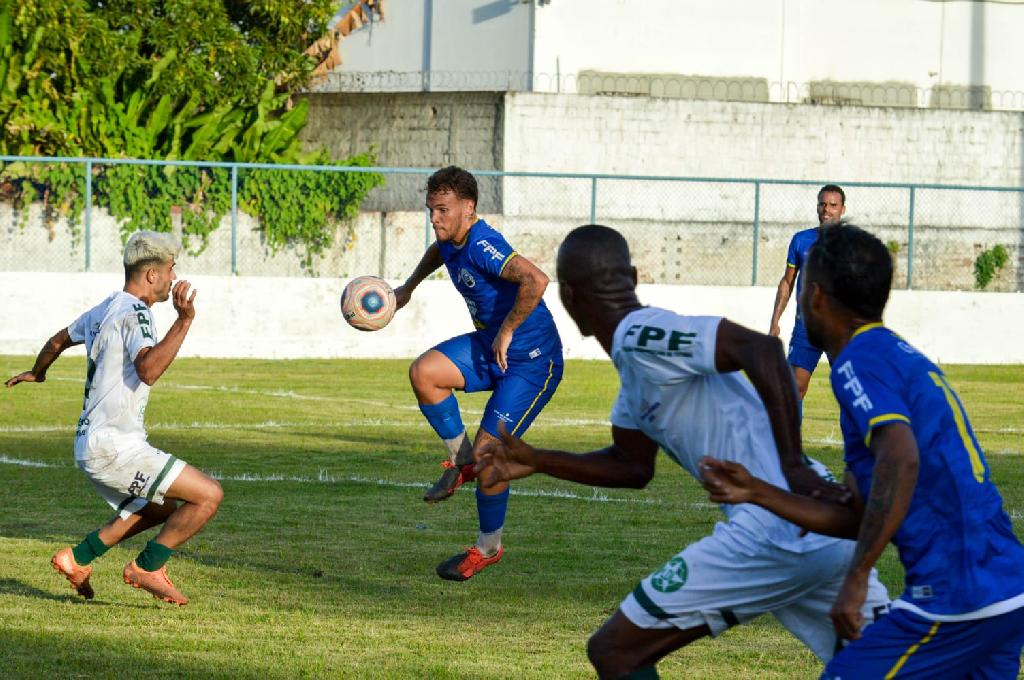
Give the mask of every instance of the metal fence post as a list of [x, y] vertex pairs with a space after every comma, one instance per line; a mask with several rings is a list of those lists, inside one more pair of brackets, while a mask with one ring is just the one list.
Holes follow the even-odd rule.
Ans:
[[759, 238], [760, 218], [760, 182], [755, 182], [754, 205], [753, 237], [752, 256], [752, 267], [751, 286], [757, 286], [758, 270]]
[[590, 217], [589, 224], [596, 224], [596, 205], [597, 183], [597, 177], [591, 177], [591, 196]]
[[91, 271], [91, 234], [92, 182], [91, 178], [92, 168], [92, 164], [91, 160], [86, 160], [84, 165], [85, 171], [85, 197], [84, 238], [85, 264], [85, 272]]
[[912, 289], [913, 269], [914, 243], [915, 200], [916, 192], [916, 187], [911, 186], [909, 192], [908, 231], [907, 273], [907, 283], [906, 287], [908, 290]]
[[237, 200], [238, 170], [238, 165], [231, 165], [231, 271], [231, 275], [237, 275], [237, 222], [238, 204]]

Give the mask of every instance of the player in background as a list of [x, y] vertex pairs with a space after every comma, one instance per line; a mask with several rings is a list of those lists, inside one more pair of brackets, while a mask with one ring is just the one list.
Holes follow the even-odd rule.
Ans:
[[[175, 282], [174, 265], [180, 246], [173, 236], [144, 230], [132, 235], [124, 250], [125, 283], [122, 291], [115, 292], [50, 338], [39, 353], [32, 369], [8, 379], [7, 388], [23, 382], [44, 382], [48, 368], [66, 349], [85, 342], [87, 361], [84, 403], [74, 442], [75, 462], [117, 514], [109, 523], [87, 535], [77, 546], [60, 549], [51, 559], [52, 566], [68, 579], [74, 589], [86, 599], [94, 598], [89, 564], [119, 542], [157, 525], [164, 525], [142, 552], [123, 569], [124, 582], [172, 604], [185, 605], [189, 600], [169, 581], [165, 565], [176, 549], [202, 528], [215, 515], [224, 494], [219, 483], [183, 461], [148, 444], [143, 418], [151, 387], [173, 361], [193, 321], [195, 292], [187, 281]], [[178, 316], [163, 339], [158, 342], [151, 306], [171, 297]]]
[[[825, 469], [802, 456], [795, 387], [779, 341], [717, 317], [687, 317], [667, 310], [642, 306], [635, 294], [637, 275], [624, 237], [606, 226], [586, 225], [571, 232], [559, 248], [557, 266], [561, 300], [584, 336], [594, 336], [612, 359], [620, 378], [620, 391], [611, 412], [612, 443], [606, 448], [582, 454], [536, 449], [507, 433], [483, 454], [477, 468], [487, 484], [537, 473], [595, 486], [642, 488], [653, 478], [658, 447], [692, 475], [699, 478], [698, 461], [709, 452], [746, 463], [784, 488], [845, 499], [848, 491], [823, 479], [810, 465]], [[836, 637], [828, 615], [854, 548], [854, 543], [814, 534], [802, 535], [800, 528], [753, 505], [726, 507], [727, 522], [717, 524], [712, 534], [688, 546], [640, 583], [589, 641], [588, 654], [600, 678], [656, 678], [655, 664], [666, 654], [706, 636], [714, 636], [769, 611], [820, 658], [828, 659], [835, 650]], [[888, 599], [884, 587], [872, 573], [870, 597], [863, 603], [865, 620], [886, 609]]]
[[[430, 503], [449, 498], [462, 483], [473, 478], [474, 452], [498, 435], [498, 423], [503, 421], [510, 432], [524, 433], [553, 394], [563, 374], [562, 346], [554, 321], [542, 298], [549, 278], [526, 258], [518, 254], [497, 231], [476, 215], [478, 188], [473, 174], [452, 165], [436, 172], [428, 179], [426, 201], [436, 238], [406, 282], [395, 290], [398, 309], [407, 305], [416, 286], [444, 264], [452, 282], [465, 301], [476, 331], [451, 338], [424, 353], [410, 366], [410, 381], [423, 415], [448, 449], [440, 479], [426, 492], [424, 499]], [[506, 481], [492, 484], [477, 484], [476, 497], [480, 533], [475, 544], [437, 566], [438, 575], [446, 579], [464, 581], [503, 557], [501, 537], [510, 493]], [[474, 441], [469, 441], [453, 390], [469, 392], [492, 391]]]
[[[770, 326], [769, 334], [776, 337], [780, 335], [779, 321], [793, 292], [795, 280], [798, 300], [804, 277], [802, 273], [809, 250], [818, 238], [823, 228], [838, 223], [845, 212], [845, 194], [842, 188], [832, 183], [821, 187], [817, 196], [817, 213], [819, 226], [797, 232], [792, 238], [788, 249], [786, 270], [778, 285]], [[787, 359], [793, 370], [801, 402], [806, 394], [811, 376], [822, 356], [822, 350], [808, 340], [801, 314], [798, 306]]]
[[[964, 408], [940, 368], [881, 322], [890, 290], [893, 270], [890, 252], [879, 239], [854, 226], [842, 225], [823, 231], [806, 264], [806, 281], [799, 301], [810, 340], [830, 356], [832, 388], [839, 405], [849, 485], [859, 493], [855, 505], [838, 505], [793, 495], [735, 463], [704, 460], [705, 485], [714, 500], [727, 503], [756, 503], [814, 532], [857, 538], [856, 550], [831, 614], [838, 634], [853, 640], [827, 666], [823, 677], [846, 680], [865, 678], [1017, 679], [1024, 634], [1024, 549], [1016, 537]], [[896, 545], [905, 570], [906, 588], [889, 615], [861, 631], [861, 613], [871, 569], [890, 541]]]

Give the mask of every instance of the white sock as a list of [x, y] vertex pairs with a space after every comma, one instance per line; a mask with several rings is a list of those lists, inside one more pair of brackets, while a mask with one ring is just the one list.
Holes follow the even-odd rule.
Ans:
[[463, 465], [474, 462], [472, 447], [464, 430], [463, 432], [453, 438], [443, 440], [446, 447], [449, 453], [449, 461], [458, 465]]
[[480, 533], [477, 541], [476, 546], [485, 557], [490, 557], [496, 554], [501, 545], [501, 540], [502, 528], [498, 528], [497, 530], [486, 533]]

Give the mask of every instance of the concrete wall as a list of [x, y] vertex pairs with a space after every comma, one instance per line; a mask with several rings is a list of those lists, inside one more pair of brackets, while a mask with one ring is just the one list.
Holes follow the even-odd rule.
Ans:
[[351, 34], [341, 45], [343, 62], [325, 88], [419, 89], [504, 89], [575, 92], [580, 72], [686, 75], [759, 80], [767, 83], [772, 101], [803, 101], [809, 82], [884, 83], [921, 91], [910, 105], [931, 106], [928, 90], [974, 87], [995, 92], [992, 103], [998, 108], [1024, 107], [1024, 43], [1017, 38], [1024, 27], [1024, 7], [1021, 3], [914, 0], [861, 0], [853, 11], [848, 0], [722, 0], [712, 3], [695, 0], [606, 0], [531, 2], [509, 0], [408, 0], [386, 6], [386, 20]]
[[[339, 297], [345, 280], [338, 278], [187, 277], [197, 287], [197, 318], [181, 350], [181, 356], [285, 358], [414, 357], [440, 340], [473, 329], [463, 302], [448, 281], [426, 281], [418, 288], [409, 307], [401, 311], [387, 328], [372, 334], [348, 328], [340, 316]], [[1024, 346], [1016, 340], [1024, 330], [1024, 296], [1011, 294], [895, 292], [889, 306], [886, 323], [935, 360], [947, 363], [1024, 363]], [[7, 273], [0, 274], [0, 354], [35, 355], [44, 341], [112, 291], [122, 287], [120, 277], [110, 274]], [[757, 330], [767, 330], [774, 294], [774, 288], [709, 287], [642, 285], [638, 293], [643, 302], [690, 314], [720, 314]], [[568, 358], [605, 358], [594, 339], [582, 339], [559, 303], [556, 286], [551, 285], [544, 298], [554, 314]], [[167, 328], [175, 316], [170, 302], [154, 307], [158, 331]], [[791, 331], [794, 310], [791, 304], [782, 321], [784, 336]]]

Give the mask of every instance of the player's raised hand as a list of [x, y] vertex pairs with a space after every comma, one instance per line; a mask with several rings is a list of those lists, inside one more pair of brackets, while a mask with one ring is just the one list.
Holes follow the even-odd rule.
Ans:
[[710, 500], [720, 503], [736, 504], [750, 502], [756, 481], [746, 468], [740, 464], [704, 456], [699, 462], [702, 484], [709, 493]]
[[37, 375], [31, 371], [27, 371], [12, 377], [5, 382], [5, 386], [9, 388], [14, 386], [22, 382], [45, 382], [45, 374]]
[[498, 426], [500, 439], [487, 441], [483, 446], [478, 460], [473, 470], [479, 475], [482, 485], [493, 486], [498, 483], [528, 476], [537, 471], [537, 453], [535, 449], [507, 431], [503, 422], [499, 421]]
[[866, 598], [868, 587], [868, 575], [862, 575], [858, 572], [851, 572], [846, 577], [830, 613], [837, 636], [842, 639], [855, 640], [861, 637], [861, 630], [864, 624], [862, 608]]
[[[172, 287], [172, 303], [177, 312], [180, 319], [192, 320], [195, 316], [194, 301], [198, 290], [191, 288], [191, 284], [185, 280], [180, 280]], [[189, 295], [190, 289], [191, 289], [191, 295]]]
[[396, 300], [396, 311], [403, 308], [411, 299], [412, 291], [409, 287], [404, 284], [394, 289], [394, 292]]

